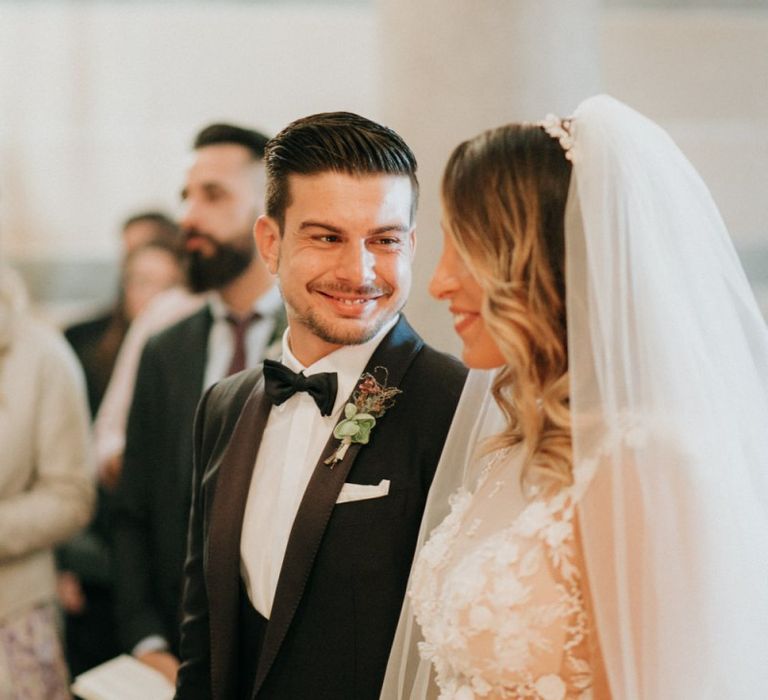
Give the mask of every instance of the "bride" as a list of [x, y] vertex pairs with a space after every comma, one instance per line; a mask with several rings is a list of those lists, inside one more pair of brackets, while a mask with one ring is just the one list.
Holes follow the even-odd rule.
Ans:
[[[443, 177], [444, 251], [430, 287], [434, 296], [449, 303], [469, 367], [495, 370], [489, 390], [458, 415], [425, 514], [422, 537], [381, 698], [497, 698], [671, 700], [765, 697], [768, 692], [768, 334], [719, 214], [703, 182], [660, 127], [609, 96], [587, 99], [567, 121], [551, 117], [540, 124], [513, 124], [490, 130], [456, 147]], [[490, 439], [478, 440], [479, 426], [492, 412], [491, 402], [500, 409], [500, 427]], [[451, 498], [448, 516], [429, 534], [443, 515], [442, 493], [458, 478], [464, 482]], [[477, 373], [468, 391], [484, 391]]]

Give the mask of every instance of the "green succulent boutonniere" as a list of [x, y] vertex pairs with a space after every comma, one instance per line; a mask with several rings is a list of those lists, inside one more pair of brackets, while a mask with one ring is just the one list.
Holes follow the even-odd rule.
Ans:
[[333, 436], [340, 441], [339, 448], [324, 462], [332, 468], [343, 459], [350, 445], [354, 443], [365, 444], [369, 442], [371, 432], [375, 425], [378, 418], [382, 417], [387, 410], [394, 405], [396, 396], [402, 392], [397, 388], [387, 386], [388, 373], [385, 367], [375, 367], [374, 373], [383, 372], [383, 378], [380, 383], [373, 374], [367, 372], [362, 375], [356, 389], [352, 395], [352, 402], [345, 405], [344, 412], [344, 418], [334, 427]]

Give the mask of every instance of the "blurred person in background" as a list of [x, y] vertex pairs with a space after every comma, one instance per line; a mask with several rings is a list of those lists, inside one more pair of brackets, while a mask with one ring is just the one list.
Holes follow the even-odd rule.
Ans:
[[146, 242], [129, 253], [124, 264], [122, 284], [124, 313], [130, 324], [145, 310], [157, 295], [181, 283], [184, 278], [184, 273], [180, 247], [176, 242], [170, 243], [161, 239]]
[[263, 160], [267, 137], [255, 131], [227, 124], [213, 124], [202, 130], [194, 141], [194, 155], [181, 195], [183, 204], [179, 224], [184, 235], [189, 289], [198, 294], [206, 293], [206, 304], [196, 312], [150, 338], [142, 352], [128, 422], [123, 463], [116, 494], [115, 557], [118, 626], [124, 648], [174, 682], [177, 670], [181, 588], [191, 493], [193, 417], [203, 390], [223, 377], [259, 363], [268, 347], [281, 335], [285, 325], [284, 309], [274, 279], [254, 248], [253, 227], [263, 208], [265, 178]]
[[129, 409], [133, 395], [140, 357], [147, 340], [152, 336], [202, 308], [206, 301], [204, 294], [194, 293], [188, 289], [185, 279], [176, 285], [156, 295], [143, 311], [133, 319], [121, 345], [111, 376], [94, 421], [94, 440], [99, 479], [107, 488], [112, 489], [116, 486], [121, 471]]
[[[96, 515], [89, 528], [57, 549], [59, 599], [65, 612], [66, 646], [67, 661], [73, 676], [109, 659], [119, 653], [115, 630], [111, 556], [111, 493], [115, 484], [103, 481], [99, 485]], [[183, 272], [179, 246], [168, 236], [171, 228], [165, 227], [158, 239], [139, 240], [127, 254], [122, 267], [120, 300], [112, 315], [112, 319], [99, 341], [81, 359], [87, 378], [93, 378], [110, 369], [127, 328], [158, 294], [182, 281]], [[127, 230], [143, 225], [142, 234], [157, 230], [157, 214], [133, 216]]]
[[151, 210], [137, 213], [129, 217], [123, 224], [121, 235], [122, 247], [122, 256], [125, 260], [130, 253], [147, 243], [160, 241], [174, 246], [179, 243], [179, 230], [174, 220], [163, 212]]
[[18, 276], [0, 265], [0, 456], [0, 698], [69, 698], [67, 671], [58, 634], [55, 604], [55, 573], [53, 547], [83, 527], [90, 518], [94, 494], [89, 448], [88, 417], [82, 373], [72, 352], [58, 333], [32, 318], [26, 308], [26, 295]]
[[[73, 348], [85, 371], [89, 404], [91, 415], [95, 416], [107, 387], [117, 355], [131, 321], [146, 302], [141, 300], [155, 292], [154, 283], [144, 284], [137, 277], [151, 277], [162, 280], [161, 284], [168, 287], [157, 267], [174, 268], [179, 266], [166, 258], [175, 256], [171, 249], [179, 244], [179, 230], [174, 221], [161, 212], [147, 211], [129, 217], [122, 226], [121, 243], [121, 276], [116, 303], [113, 308], [95, 317], [73, 325], [65, 330], [65, 336]], [[168, 250], [164, 260], [160, 260], [160, 254], [143, 254], [129, 266], [127, 261], [137, 250], [149, 243], [166, 246]], [[133, 280], [130, 300], [126, 298], [124, 282]], [[170, 274], [178, 277], [179, 273], [174, 270]]]

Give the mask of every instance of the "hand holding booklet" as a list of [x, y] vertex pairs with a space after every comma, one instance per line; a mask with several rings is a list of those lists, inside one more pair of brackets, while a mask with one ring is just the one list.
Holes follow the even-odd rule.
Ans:
[[71, 689], [78, 696], [84, 700], [172, 700], [176, 690], [162, 674], [128, 655], [120, 655], [76, 677]]

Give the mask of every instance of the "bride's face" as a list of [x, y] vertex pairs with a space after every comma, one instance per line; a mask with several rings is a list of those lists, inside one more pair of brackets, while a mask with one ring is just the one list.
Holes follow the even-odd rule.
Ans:
[[486, 369], [494, 368], [504, 365], [505, 361], [496, 343], [490, 334], [481, 314], [481, 310], [485, 294], [482, 288], [462, 259], [451, 237], [443, 230], [443, 251], [429, 286], [429, 291], [434, 298], [451, 303], [449, 309], [453, 317], [455, 330], [463, 342], [462, 360], [469, 368]]

